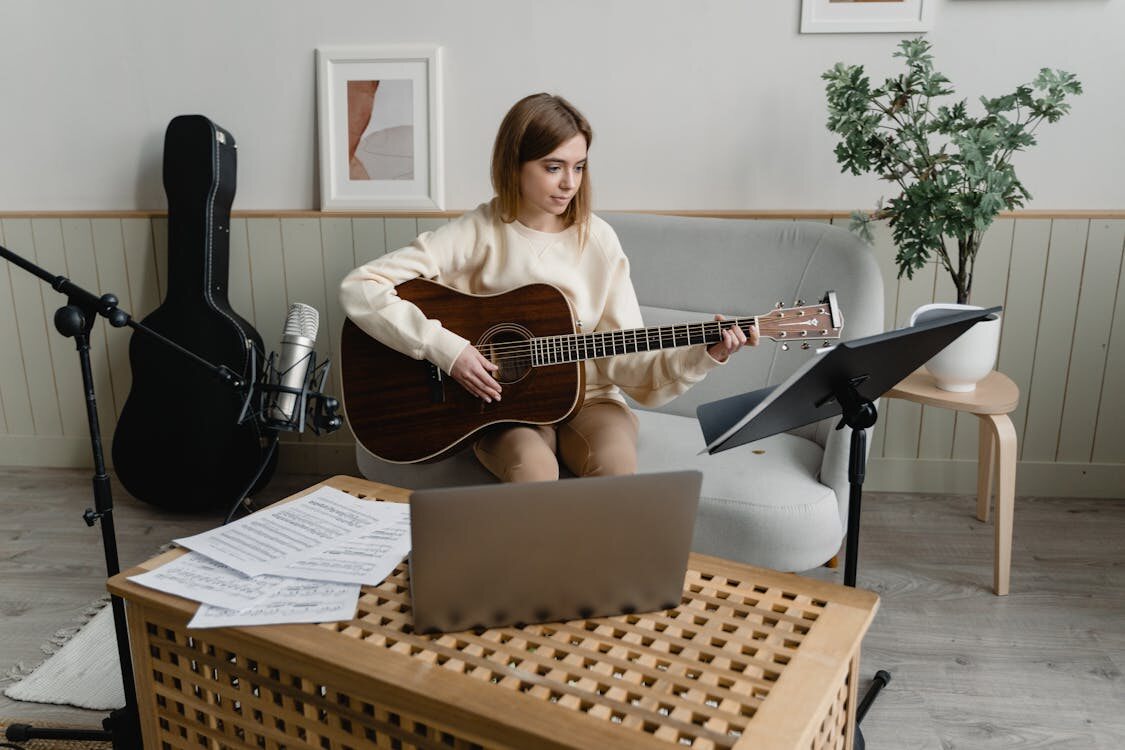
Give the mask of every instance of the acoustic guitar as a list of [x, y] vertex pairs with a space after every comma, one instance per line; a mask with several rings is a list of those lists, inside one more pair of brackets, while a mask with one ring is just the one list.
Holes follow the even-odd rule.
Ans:
[[435, 460], [463, 446], [481, 430], [497, 423], [554, 424], [573, 416], [581, 407], [585, 389], [583, 360], [718, 342], [725, 327], [757, 325], [761, 337], [783, 342], [797, 341], [806, 349], [812, 340], [839, 339], [844, 323], [833, 291], [816, 305], [779, 308], [754, 317], [577, 334], [569, 303], [559, 289], [547, 284], [533, 284], [495, 295], [470, 295], [427, 280], [415, 279], [396, 286], [398, 296], [418, 306], [429, 317], [473, 343], [482, 354], [500, 368], [494, 375], [503, 388], [503, 400], [487, 403], [471, 394], [433, 364], [404, 355], [372, 338], [348, 319], [343, 326], [340, 357], [344, 409], [356, 439], [374, 455], [389, 462], [410, 463]]

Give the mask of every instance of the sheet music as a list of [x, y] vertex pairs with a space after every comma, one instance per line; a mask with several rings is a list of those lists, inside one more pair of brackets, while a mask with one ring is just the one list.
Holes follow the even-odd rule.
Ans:
[[195, 552], [188, 553], [154, 570], [128, 577], [133, 581], [154, 589], [223, 608], [239, 608], [261, 599], [282, 584], [286, 579], [271, 575], [250, 577]]
[[204, 604], [200, 606], [195, 616], [188, 624], [189, 628], [227, 627], [285, 623], [313, 623], [349, 620], [355, 616], [360, 588], [359, 584], [342, 584], [288, 579], [280, 586], [252, 605], [241, 609], [226, 609]]
[[301, 559], [314, 556], [339, 543], [344, 538], [380, 523], [387, 516], [378, 508], [385, 503], [363, 501], [331, 487], [323, 487], [306, 496], [292, 502], [275, 505], [221, 527], [189, 537], [176, 539], [178, 543], [247, 575], [254, 576], [270, 573], [276, 574]]
[[298, 500], [274, 506], [217, 529], [174, 541], [193, 551], [154, 570], [130, 578], [140, 584], [202, 602], [189, 627], [198, 628], [286, 623], [312, 623], [345, 620], [354, 617], [361, 584], [376, 585], [385, 579], [410, 550], [409, 506], [405, 504], [364, 501], [330, 487], [323, 487]]
[[409, 505], [397, 503], [369, 503], [377, 511], [378, 522], [305, 556], [281, 569], [279, 573], [290, 577], [333, 582], [377, 585], [386, 578], [411, 550]]

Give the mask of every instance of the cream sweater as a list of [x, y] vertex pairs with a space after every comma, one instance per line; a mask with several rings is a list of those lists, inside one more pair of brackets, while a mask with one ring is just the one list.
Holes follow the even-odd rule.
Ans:
[[[388, 346], [415, 359], [427, 359], [447, 373], [468, 342], [396, 295], [394, 286], [419, 276], [471, 294], [494, 294], [539, 281], [555, 285], [568, 300], [580, 324], [579, 333], [643, 327], [641, 314], [629, 274], [629, 263], [612, 228], [603, 220], [593, 215], [587, 245], [581, 248], [576, 226], [559, 233], [544, 233], [527, 227], [517, 221], [507, 224], [494, 217], [491, 204], [485, 204], [432, 232], [423, 233], [408, 246], [382, 256], [350, 272], [341, 283], [340, 298], [344, 311], [359, 327]], [[611, 399], [624, 403], [620, 390], [645, 406], [658, 406], [681, 394], [720, 364], [708, 354], [704, 345], [630, 354], [586, 361], [586, 400]]]

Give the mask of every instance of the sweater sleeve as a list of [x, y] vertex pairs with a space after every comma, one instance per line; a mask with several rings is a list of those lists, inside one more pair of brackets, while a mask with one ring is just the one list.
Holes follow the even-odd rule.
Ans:
[[[709, 371], [722, 364], [709, 355], [705, 344], [687, 347], [666, 349], [650, 352], [634, 353], [596, 360], [595, 364], [601, 374], [641, 405], [652, 407], [660, 406], [685, 392], [693, 385], [702, 380]], [[630, 277], [628, 260], [618, 245], [610, 248], [609, 290], [603, 315], [595, 330], [604, 331], [644, 327], [638, 301]], [[612, 235], [611, 243], [616, 244], [616, 236]]]
[[428, 318], [416, 305], [400, 298], [395, 291], [395, 286], [411, 279], [420, 278], [440, 281], [443, 275], [455, 272], [471, 261], [479, 233], [474, 214], [466, 215], [431, 232], [423, 233], [409, 245], [372, 260], [347, 274], [340, 285], [340, 301], [346, 315], [364, 331], [392, 349], [416, 359], [427, 359], [447, 373], [469, 341], [443, 327], [440, 321]]

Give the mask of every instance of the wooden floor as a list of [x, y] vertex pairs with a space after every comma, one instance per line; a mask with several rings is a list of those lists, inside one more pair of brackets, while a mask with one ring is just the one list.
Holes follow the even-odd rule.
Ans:
[[[894, 677], [864, 720], [863, 730], [872, 748], [1005, 748], [1119, 749], [1125, 741], [1125, 500], [1017, 498], [1010, 596], [992, 595], [992, 528], [973, 519], [974, 501], [966, 497], [867, 493], [863, 515], [859, 583], [882, 596], [881, 608], [864, 643], [863, 672], [868, 680], [877, 668], [888, 669]], [[91, 503], [89, 471], [0, 469], [0, 676], [18, 661], [33, 665], [44, 658], [38, 648], [57, 629], [74, 623], [88, 604], [103, 592], [105, 566], [99, 530], [85, 526], [80, 514]], [[122, 568], [144, 560], [173, 537], [213, 527], [220, 519], [218, 514], [169, 514], [136, 502], [115, 485], [115, 515]], [[0, 696], [0, 719], [97, 727], [104, 714], [65, 707], [19, 703]], [[278, 476], [258, 499], [266, 503], [321, 479], [309, 476]], [[841, 572], [824, 569], [811, 573], [817, 578], [840, 581]]]

